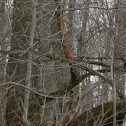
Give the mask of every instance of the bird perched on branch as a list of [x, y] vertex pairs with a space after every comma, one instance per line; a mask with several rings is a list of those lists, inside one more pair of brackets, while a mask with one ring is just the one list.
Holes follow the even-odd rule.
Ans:
[[67, 55], [67, 57], [71, 62], [73, 65], [73, 57], [71, 52], [68, 52]]

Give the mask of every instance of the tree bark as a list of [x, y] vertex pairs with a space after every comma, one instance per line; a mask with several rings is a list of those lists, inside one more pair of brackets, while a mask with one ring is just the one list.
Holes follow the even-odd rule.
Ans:
[[[36, 12], [37, 14], [36, 10], [37, 0], [32, 0], [32, 9], [33, 7], [32, 15], [32, 19], [30, 31], [29, 44], [28, 42], [29, 47], [31, 47], [32, 49], [34, 40], [36, 25]], [[27, 71], [26, 78], [26, 84], [25, 82], [26, 87], [30, 88], [31, 84], [31, 80], [32, 70], [32, 53], [29, 52], [28, 55]], [[28, 121], [28, 113], [29, 101], [30, 91], [26, 89], [25, 88], [24, 99], [24, 113], [23, 117], [25, 121]]]

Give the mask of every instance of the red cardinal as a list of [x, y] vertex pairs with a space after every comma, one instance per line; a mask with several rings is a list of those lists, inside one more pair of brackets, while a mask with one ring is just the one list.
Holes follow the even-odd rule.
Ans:
[[69, 53], [68, 51], [67, 56], [67, 57], [72, 63], [73, 65], [73, 57], [70, 51]]

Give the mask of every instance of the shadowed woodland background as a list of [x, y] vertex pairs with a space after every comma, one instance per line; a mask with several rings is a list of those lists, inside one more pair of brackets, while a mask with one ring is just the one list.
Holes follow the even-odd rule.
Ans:
[[0, 0], [0, 79], [0, 126], [80, 126], [114, 126], [118, 125], [125, 126], [126, 120], [125, 111], [126, 113], [126, 33], [126, 0], [120, 0], [52, 0]]

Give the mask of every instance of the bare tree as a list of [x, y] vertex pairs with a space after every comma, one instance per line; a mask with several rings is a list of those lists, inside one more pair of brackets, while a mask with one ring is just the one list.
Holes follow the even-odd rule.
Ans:
[[[36, 23], [36, 12], [37, 14], [36, 9], [37, 1], [32, 0], [33, 13], [32, 14], [32, 19], [30, 31], [29, 44], [28, 43], [29, 47], [30, 48], [32, 49], [34, 43], [33, 43], [35, 35]], [[27, 69], [26, 82], [26, 87], [30, 88], [31, 84], [32, 69], [32, 54], [33, 53], [29, 52], [28, 57]], [[29, 120], [28, 119], [28, 113], [29, 101], [30, 91], [26, 89], [25, 88], [24, 101], [24, 116], [23, 116], [25, 121]]]
[[[94, 123], [94, 125], [103, 125], [105, 122], [104, 118], [109, 110], [104, 109], [104, 102], [107, 101], [113, 100], [113, 125], [116, 126], [116, 116], [118, 113], [116, 109], [117, 104], [115, 103], [118, 97], [125, 107], [126, 103], [125, 92], [125, 35], [125, 1], [122, 0], [113, 5], [112, 1], [102, 0], [93, 1], [89, 0], [42, 0], [32, 0], [28, 1], [24, 0], [14, 0], [12, 3], [1, 1], [1, 9], [0, 14], [2, 15], [0, 19], [2, 32], [0, 30], [1, 60], [0, 78], [1, 84], [1, 97], [5, 96], [1, 101], [4, 106], [1, 105], [0, 109], [4, 116], [2, 116], [1, 120], [6, 122], [6, 125], [63, 125], [67, 125], [77, 118], [86, 111], [101, 104], [102, 101], [102, 117], [99, 116]], [[10, 16], [6, 9], [11, 5], [12, 20], [9, 23]], [[4, 89], [8, 89], [7, 96], [4, 92]], [[9, 39], [9, 43], [6, 47], [6, 44]], [[7, 104], [4, 105], [5, 99]], [[12, 26], [12, 28], [8, 29]]]

